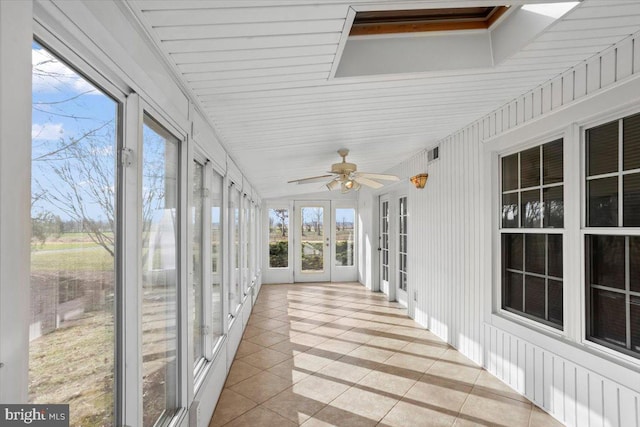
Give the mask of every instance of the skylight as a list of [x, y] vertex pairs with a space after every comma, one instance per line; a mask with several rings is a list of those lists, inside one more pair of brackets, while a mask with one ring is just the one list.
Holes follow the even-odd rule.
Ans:
[[573, 2], [557, 3], [531, 4], [522, 6], [522, 9], [532, 12], [550, 17], [556, 19], [562, 16], [579, 4], [578, 0]]
[[356, 13], [349, 36], [362, 35], [385, 34], [436, 31], [469, 30], [474, 29], [488, 29], [508, 10], [510, 6], [491, 6], [487, 7], [476, 7], [400, 10], [362, 11]]

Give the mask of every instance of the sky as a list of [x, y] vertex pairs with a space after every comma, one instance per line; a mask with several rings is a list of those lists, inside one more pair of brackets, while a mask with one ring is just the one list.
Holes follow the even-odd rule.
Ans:
[[[117, 109], [117, 103], [101, 92], [86, 79], [34, 42], [32, 48], [32, 194], [39, 194], [44, 190], [51, 194], [58, 189], [58, 195], [68, 194], [69, 186], [59, 179], [51, 167], [61, 166], [62, 162], [53, 158], [64, 156], [65, 150], [57, 151], [63, 146], [89, 132], [93, 135], [94, 148], [92, 152], [107, 164], [112, 161], [115, 167], [115, 128]], [[32, 213], [47, 211], [60, 216], [64, 221], [71, 218], [53, 203], [44, 199], [38, 199], [33, 206]], [[78, 191], [90, 191], [91, 185], [95, 185], [92, 177], [84, 175], [76, 168], [71, 169]], [[87, 202], [85, 206], [93, 219], [105, 220], [106, 216], [96, 204]]]

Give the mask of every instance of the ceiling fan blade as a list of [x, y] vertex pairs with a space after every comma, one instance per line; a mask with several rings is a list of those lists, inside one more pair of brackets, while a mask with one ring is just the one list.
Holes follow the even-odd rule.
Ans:
[[372, 173], [360, 172], [356, 172], [356, 177], [372, 178], [375, 179], [393, 181], [397, 181], [401, 180], [397, 176], [388, 174], [380, 174]]
[[288, 183], [292, 183], [303, 184], [319, 182], [324, 181], [328, 178], [334, 177], [333, 173], [332, 175], [325, 175], [306, 178], [289, 181], [288, 182]]
[[354, 179], [357, 183], [368, 186], [372, 188], [376, 189], [380, 188], [384, 186], [383, 184], [364, 177], [362, 176], [358, 176]]

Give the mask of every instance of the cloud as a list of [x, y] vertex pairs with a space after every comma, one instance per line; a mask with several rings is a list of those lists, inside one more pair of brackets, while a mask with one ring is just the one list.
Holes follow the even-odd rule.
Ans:
[[42, 93], [61, 92], [76, 94], [85, 93], [93, 95], [100, 95], [101, 93], [85, 79], [66, 65], [53, 56], [44, 49], [32, 49], [32, 68], [33, 66], [32, 79], [33, 91]]
[[57, 140], [64, 135], [64, 129], [62, 123], [49, 123], [41, 124], [34, 123], [32, 126], [32, 140]]

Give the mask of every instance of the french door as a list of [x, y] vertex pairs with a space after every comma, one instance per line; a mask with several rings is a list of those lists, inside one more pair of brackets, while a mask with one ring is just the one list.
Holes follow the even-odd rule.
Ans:
[[381, 196], [379, 206], [380, 211], [379, 216], [380, 221], [379, 228], [379, 245], [378, 250], [380, 258], [379, 266], [380, 264], [380, 291], [391, 297], [390, 292], [390, 274], [391, 270], [390, 243], [390, 206], [388, 196]]
[[408, 303], [407, 290], [407, 262], [408, 256], [407, 252], [408, 232], [408, 220], [407, 197], [405, 196], [397, 198], [397, 235], [398, 249], [397, 253], [396, 290], [396, 300], [402, 305], [406, 307]]
[[295, 202], [294, 210], [296, 217], [296, 224], [294, 249], [295, 263], [294, 278], [295, 282], [322, 282], [331, 280], [331, 215], [330, 202], [326, 201], [314, 202]]

